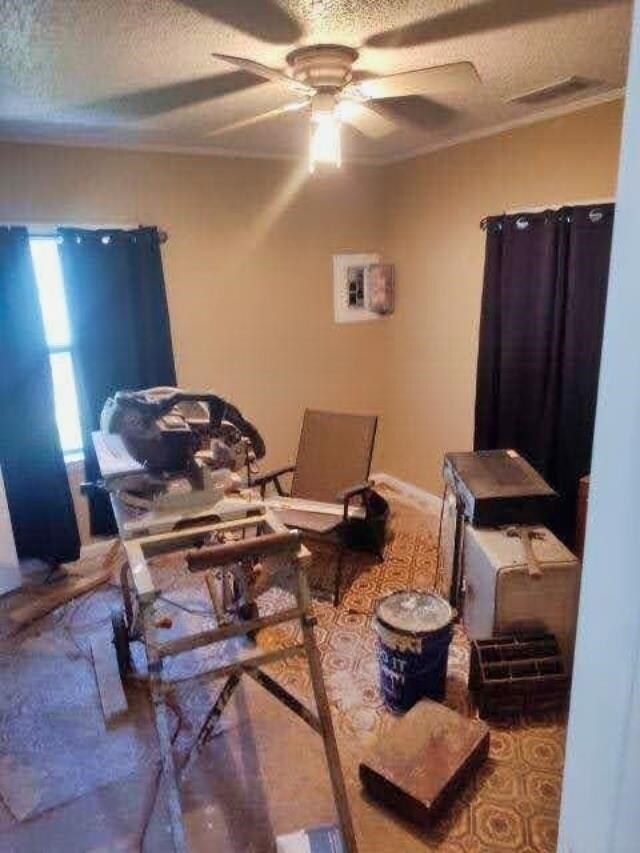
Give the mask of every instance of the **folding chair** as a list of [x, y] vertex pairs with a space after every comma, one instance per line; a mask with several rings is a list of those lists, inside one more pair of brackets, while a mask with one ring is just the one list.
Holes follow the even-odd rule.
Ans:
[[[267, 486], [272, 483], [281, 501], [272, 501], [272, 507], [281, 522], [288, 527], [297, 528], [308, 538], [327, 541], [335, 545], [338, 551], [334, 583], [334, 607], [339, 603], [344, 555], [347, 548], [372, 551], [382, 560], [388, 506], [385, 500], [373, 490], [369, 475], [377, 424], [377, 416], [346, 414], [313, 410], [305, 410], [295, 467], [287, 466], [255, 477], [252, 482], [260, 487], [262, 498], [266, 497]], [[289, 473], [293, 474], [290, 493], [285, 492], [280, 478]]]

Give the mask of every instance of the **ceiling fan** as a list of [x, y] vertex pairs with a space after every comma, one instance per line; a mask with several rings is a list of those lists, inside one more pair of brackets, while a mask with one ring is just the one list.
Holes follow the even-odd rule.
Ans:
[[216, 129], [208, 136], [214, 136], [233, 131], [292, 112], [307, 112], [310, 117], [310, 170], [314, 170], [317, 163], [324, 162], [339, 166], [341, 161], [340, 131], [341, 123], [346, 122], [368, 137], [379, 138], [396, 130], [394, 120], [376, 110], [377, 102], [386, 99], [420, 95], [431, 96], [466, 89], [479, 83], [479, 78], [473, 63], [465, 61], [354, 81], [353, 66], [359, 55], [357, 50], [342, 45], [319, 44], [295, 49], [286, 56], [288, 70], [274, 69], [249, 59], [216, 53], [211, 54], [214, 58], [268, 80], [281, 83], [298, 96], [297, 100], [261, 114]]

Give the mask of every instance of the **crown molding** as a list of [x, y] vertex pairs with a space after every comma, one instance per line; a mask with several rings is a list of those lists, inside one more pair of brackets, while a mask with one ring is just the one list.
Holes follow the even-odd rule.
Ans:
[[[242, 149], [213, 148], [202, 146], [181, 146], [172, 144], [95, 139], [87, 138], [81, 134], [49, 137], [43, 134], [3, 133], [0, 128], [0, 143], [11, 144], [37, 145], [167, 154], [182, 156], [195, 156], [250, 160], [264, 160], [298, 162], [307, 157], [296, 154], [256, 152]], [[427, 144], [398, 155], [370, 158], [363, 157], [344, 158], [345, 165], [381, 167], [411, 160], [438, 151], [501, 134], [505, 132], [585, 110], [598, 105], [624, 98], [626, 88], [622, 87], [514, 119], [501, 124], [479, 129]]]
[[566, 115], [586, 110], [599, 105], [624, 98], [626, 89], [622, 87], [576, 101], [539, 111], [533, 114], [514, 119], [504, 123], [458, 135], [447, 140], [437, 142], [415, 149], [411, 152], [385, 158], [383, 166], [415, 159], [421, 156], [481, 139], [499, 135], [510, 130], [543, 122]]
[[[0, 144], [36, 145], [60, 147], [96, 149], [112, 151], [138, 152], [156, 154], [168, 154], [182, 156], [212, 157], [228, 159], [257, 160], [270, 160], [280, 162], [298, 162], [307, 160], [307, 154], [268, 153], [237, 149], [214, 148], [202, 146], [182, 146], [173, 144], [95, 139], [87, 138], [82, 135], [67, 135], [63, 137], [47, 136], [43, 134], [5, 133], [0, 129]], [[343, 158], [343, 163], [351, 165], [379, 166], [385, 162], [378, 158]]]

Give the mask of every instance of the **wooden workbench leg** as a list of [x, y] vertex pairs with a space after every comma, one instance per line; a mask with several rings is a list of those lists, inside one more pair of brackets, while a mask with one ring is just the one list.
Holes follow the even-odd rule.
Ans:
[[175, 853], [187, 853], [187, 849], [182, 814], [179, 791], [177, 784], [176, 770], [173, 755], [173, 751], [167, 715], [167, 708], [163, 697], [156, 689], [152, 688], [152, 698], [156, 727], [160, 744], [161, 763], [163, 787], [166, 792], [172, 838]]
[[[218, 627], [229, 623], [230, 619], [224, 609], [223, 597], [220, 593], [224, 584], [224, 579], [221, 573], [219, 577], [212, 571], [205, 572], [205, 579], [211, 600]], [[220, 580], [220, 588], [217, 586]]]
[[134, 609], [134, 605], [129, 578], [129, 562], [126, 558], [121, 565], [120, 572], [120, 586], [124, 605], [126, 624], [130, 637], [133, 631], [135, 619]]
[[162, 663], [155, 650], [153, 642], [148, 642], [153, 639], [153, 607], [142, 607], [142, 620], [149, 674], [150, 691], [159, 742], [163, 788], [166, 792], [172, 840], [175, 853], [187, 853], [187, 850], [176, 770], [173, 755], [173, 746], [170, 731], [166, 704], [160, 683], [161, 679]]
[[310, 674], [321, 730], [329, 773], [343, 838], [348, 853], [357, 853], [357, 846], [341, 764], [323, 675], [320, 656], [315, 640], [314, 627], [315, 621], [311, 614], [311, 606], [308, 583], [304, 566], [297, 566], [297, 596], [299, 605], [304, 612], [300, 620], [303, 634], [303, 638], [309, 665]]
[[209, 712], [200, 730], [196, 739], [198, 749], [201, 749], [211, 738], [214, 734], [218, 723], [236, 688], [240, 682], [241, 672], [235, 672], [230, 675]]

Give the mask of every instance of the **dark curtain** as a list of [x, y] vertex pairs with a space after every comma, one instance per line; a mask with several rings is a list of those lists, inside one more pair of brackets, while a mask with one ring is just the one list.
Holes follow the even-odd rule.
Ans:
[[[132, 231], [59, 229], [61, 240], [60, 249], [70, 317], [78, 382], [87, 480], [95, 481], [99, 473], [90, 433], [99, 428], [100, 413], [107, 397], [119, 390], [132, 390], [161, 385], [174, 386], [176, 381], [167, 304], [158, 234], [156, 228], [139, 228]], [[92, 534], [107, 534], [115, 532], [115, 524], [108, 499], [104, 494], [98, 494], [90, 499], [90, 520]]]
[[577, 488], [580, 477], [589, 473], [605, 308], [614, 205], [603, 205], [596, 207], [582, 206], [488, 218], [486, 225], [487, 239], [477, 378], [475, 433], [475, 449], [516, 448], [550, 483], [561, 495], [550, 524], [567, 543], [573, 543]]
[[56, 423], [51, 370], [26, 228], [0, 228], [0, 401], [0, 459], [18, 557], [38, 558], [53, 563], [73, 561], [79, 557], [80, 542], [74, 509]]

